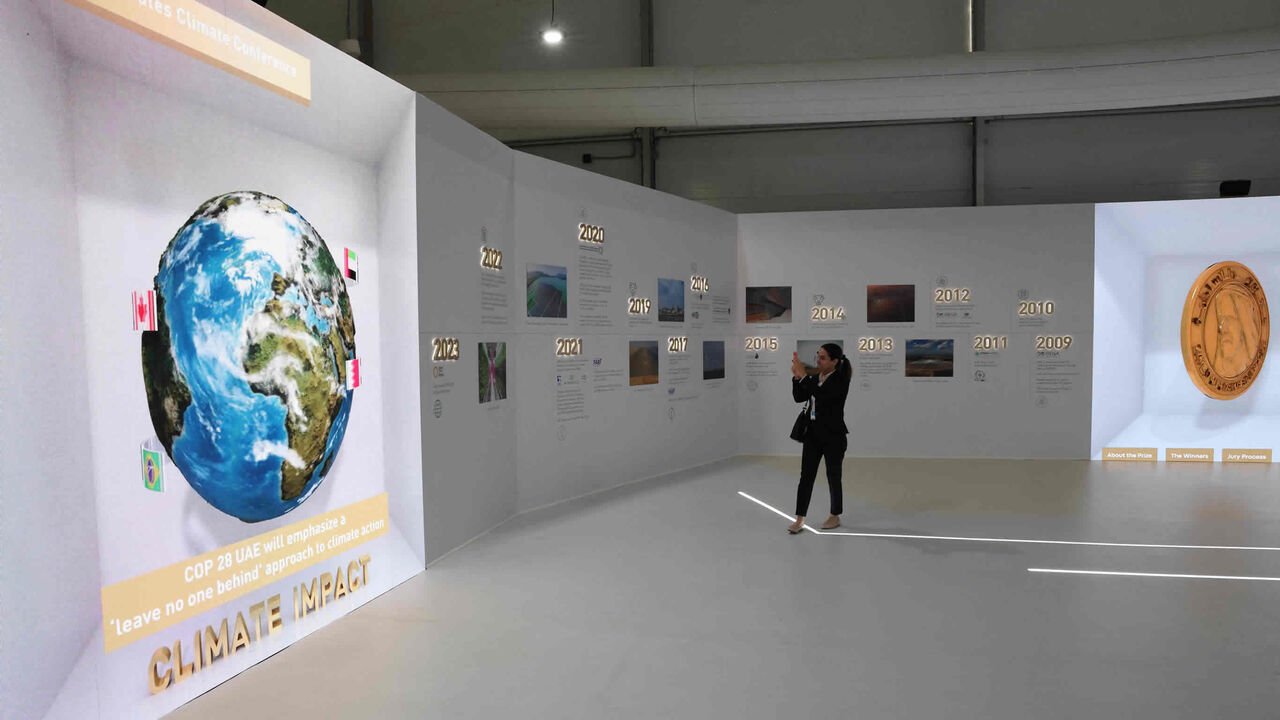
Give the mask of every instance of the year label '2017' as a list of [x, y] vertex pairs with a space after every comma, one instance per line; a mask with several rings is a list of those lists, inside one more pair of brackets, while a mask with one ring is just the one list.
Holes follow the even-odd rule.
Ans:
[[503, 251], [482, 246], [481, 251], [481, 266], [484, 268], [498, 271], [502, 270]]
[[683, 336], [679, 337], [668, 337], [668, 353], [682, 353], [687, 352], [688, 340], [687, 336]]
[[458, 360], [460, 357], [460, 343], [458, 339], [454, 338], [433, 338], [432, 343], [433, 349], [432, 362], [449, 362]]
[[604, 244], [604, 228], [599, 226], [591, 225], [583, 223], [578, 224], [579, 233], [578, 237], [579, 241], [594, 244]]

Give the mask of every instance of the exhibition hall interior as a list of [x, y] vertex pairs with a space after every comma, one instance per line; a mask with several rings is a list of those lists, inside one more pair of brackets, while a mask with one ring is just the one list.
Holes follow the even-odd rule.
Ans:
[[504, 0], [3, 0], [0, 4], [0, 360], [0, 468], [0, 718], [974, 718], [1276, 718], [1280, 625], [1280, 360], [1269, 359], [1269, 293], [1280, 294], [1280, 5], [1271, 0], [797, 0]]

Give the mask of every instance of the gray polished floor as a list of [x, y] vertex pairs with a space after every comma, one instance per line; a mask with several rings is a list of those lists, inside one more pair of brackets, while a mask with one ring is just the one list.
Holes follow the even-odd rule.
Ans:
[[[1275, 467], [1023, 461], [847, 460], [843, 532], [1155, 544], [1249, 546], [1278, 549], [1165, 548], [786, 534], [788, 521], [738, 492], [790, 513], [799, 458], [741, 457], [518, 516], [384, 596], [187, 705], [174, 717], [526, 718], [1277, 718], [1280, 711], [1280, 581], [1029, 573], [1028, 568], [1280, 578], [1280, 470]], [[820, 524], [828, 508], [825, 481], [820, 477], [809, 516]]]

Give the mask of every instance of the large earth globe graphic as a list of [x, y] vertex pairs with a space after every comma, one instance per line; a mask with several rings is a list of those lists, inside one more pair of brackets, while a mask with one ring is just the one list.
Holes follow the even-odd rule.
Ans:
[[213, 507], [248, 523], [276, 518], [298, 507], [318, 488], [339, 454], [353, 400], [347, 381], [347, 361], [356, 357], [354, 320], [343, 276], [320, 235], [297, 211], [279, 199], [257, 192], [233, 192], [207, 200], [175, 234], [160, 258], [155, 281], [157, 330], [142, 333], [142, 361], [150, 417], [160, 442], [189, 485]]

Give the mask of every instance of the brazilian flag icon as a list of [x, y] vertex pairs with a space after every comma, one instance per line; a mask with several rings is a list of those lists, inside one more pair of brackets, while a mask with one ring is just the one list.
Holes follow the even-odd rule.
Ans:
[[164, 492], [163, 473], [163, 464], [161, 452], [143, 448], [141, 451], [142, 455], [142, 470], [145, 489], [159, 492]]

